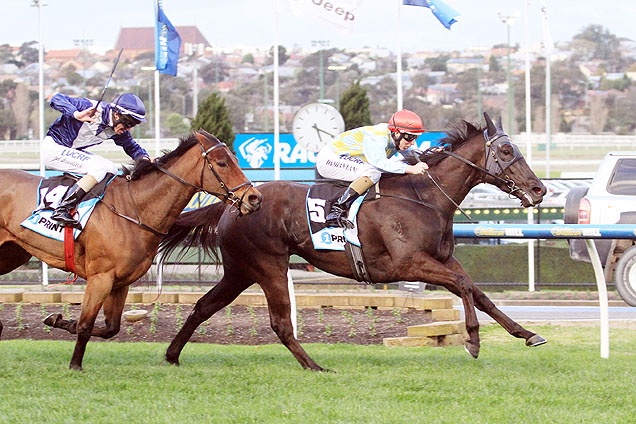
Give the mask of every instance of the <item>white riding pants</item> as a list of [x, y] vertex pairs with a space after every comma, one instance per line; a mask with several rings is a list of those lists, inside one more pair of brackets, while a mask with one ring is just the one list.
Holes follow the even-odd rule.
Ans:
[[378, 182], [382, 174], [381, 170], [357, 157], [341, 156], [337, 154], [330, 148], [323, 148], [317, 155], [316, 167], [319, 173], [325, 178], [342, 180], [347, 181], [353, 181], [359, 177], [364, 176], [368, 177], [374, 184]]
[[117, 174], [119, 169], [117, 165], [111, 161], [93, 153], [63, 146], [56, 143], [51, 136], [46, 136], [41, 145], [41, 153], [44, 164], [47, 168], [79, 174], [92, 176], [97, 182], [101, 182], [105, 177], [107, 173]]

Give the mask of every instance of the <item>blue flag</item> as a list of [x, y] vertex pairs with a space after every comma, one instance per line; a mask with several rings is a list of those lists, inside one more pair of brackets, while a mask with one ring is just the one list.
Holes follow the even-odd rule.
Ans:
[[179, 56], [181, 41], [179, 34], [163, 12], [161, 0], [157, 0], [155, 31], [155, 55], [156, 69], [163, 73], [176, 76], [177, 72], [177, 64]]
[[451, 7], [447, 5], [440, 0], [403, 0], [403, 5], [420, 6], [430, 8], [432, 12], [442, 25], [443, 25], [448, 29], [450, 29], [453, 23], [457, 22], [455, 18], [460, 15]]

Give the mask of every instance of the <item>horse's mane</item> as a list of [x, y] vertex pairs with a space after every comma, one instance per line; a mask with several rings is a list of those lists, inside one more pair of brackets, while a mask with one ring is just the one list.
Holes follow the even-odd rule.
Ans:
[[137, 160], [132, 168], [123, 167], [123, 175], [126, 176], [130, 175], [130, 178], [134, 180], [139, 178], [153, 170], [156, 169], [156, 164], [164, 165], [174, 158], [180, 156], [192, 147], [198, 140], [194, 132], [188, 136], [180, 138], [179, 144], [173, 151], [163, 151], [163, 156], [156, 158], [154, 162], [150, 162], [145, 160]]
[[[460, 120], [452, 125], [446, 136], [440, 140], [440, 144], [444, 146], [444, 150], [449, 151], [454, 151], [474, 136], [481, 135], [485, 129], [464, 120]], [[431, 167], [439, 164], [442, 160], [448, 156], [442, 152], [436, 152], [432, 150], [428, 150], [418, 155], [420, 160], [427, 163]], [[408, 156], [404, 159], [408, 164], [413, 165], [417, 163], [417, 159], [412, 156]]]

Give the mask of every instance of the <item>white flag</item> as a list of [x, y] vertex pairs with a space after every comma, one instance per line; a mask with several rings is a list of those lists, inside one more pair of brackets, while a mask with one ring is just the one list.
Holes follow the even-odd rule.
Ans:
[[549, 25], [547, 9], [545, 0], [540, 0], [540, 5], [542, 16], [543, 41], [547, 53], [549, 53], [554, 49], [554, 45], [551, 34]]
[[356, 10], [361, 0], [288, 0], [293, 13], [297, 16], [315, 17], [333, 24], [340, 29], [350, 33], [357, 19]]

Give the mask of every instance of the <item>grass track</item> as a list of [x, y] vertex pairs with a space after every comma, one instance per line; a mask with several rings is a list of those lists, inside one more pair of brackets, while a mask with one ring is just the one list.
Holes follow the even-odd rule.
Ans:
[[539, 348], [528, 348], [496, 326], [482, 327], [482, 348], [479, 360], [472, 360], [461, 348], [386, 348], [382, 346], [307, 344], [305, 348], [319, 364], [338, 373], [316, 373], [304, 371], [282, 345], [255, 346], [187, 345], [181, 357], [182, 367], [169, 366], [163, 360], [166, 344], [89, 343], [82, 373], [67, 370], [73, 347], [72, 342], [15, 340], [0, 342], [0, 423], [217, 423], [531, 423], [633, 423], [636, 409], [636, 334], [630, 330], [612, 329], [610, 360], [599, 358], [599, 328], [543, 327], [536, 330], [550, 341]]

